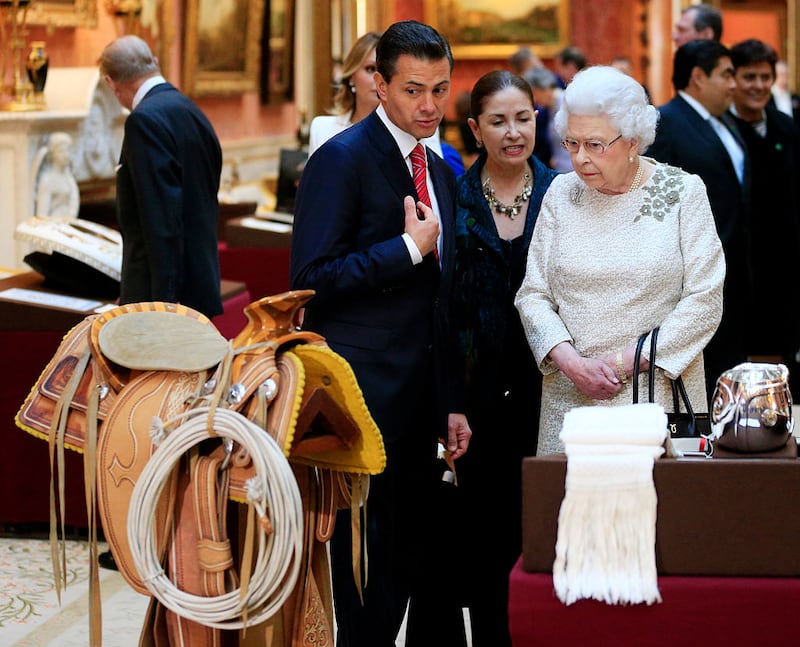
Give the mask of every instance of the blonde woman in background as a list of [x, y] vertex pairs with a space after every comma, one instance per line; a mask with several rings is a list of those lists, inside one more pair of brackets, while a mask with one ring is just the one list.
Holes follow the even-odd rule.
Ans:
[[375, 109], [379, 103], [374, 80], [374, 74], [376, 70], [376, 59], [375, 48], [381, 35], [376, 32], [367, 32], [355, 42], [343, 61], [341, 81], [334, 95], [334, 105], [330, 115], [319, 115], [313, 119], [310, 126], [310, 135], [308, 151], [310, 155], [327, 140], [365, 117]]

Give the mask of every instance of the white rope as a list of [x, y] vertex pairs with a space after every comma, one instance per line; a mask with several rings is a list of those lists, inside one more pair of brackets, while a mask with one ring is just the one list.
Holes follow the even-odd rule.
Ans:
[[[154, 526], [156, 506], [170, 474], [183, 454], [209, 436], [207, 426], [210, 407], [198, 407], [176, 417], [164, 425], [167, 429], [185, 419], [164, 438], [141, 472], [132, 493], [127, 524], [128, 538], [134, 563], [147, 589], [166, 607], [183, 617], [211, 627], [223, 629], [236, 629], [256, 624], [274, 615], [293, 591], [298, 575], [303, 548], [303, 515], [301, 497], [293, 472], [280, 447], [265, 431], [240, 414], [228, 409], [216, 409], [213, 419], [214, 432], [220, 437], [232, 439], [248, 450], [254, 464], [256, 476], [247, 483], [248, 499], [262, 522], [269, 511], [269, 523], [259, 523], [257, 556], [245, 599], [240, 601], [240, 588], [216, 597], [197, 596], [180, 590], [171, 582], [161, 566], [155, 545]], [[272, 533], [265, 531], [271, 525]]]

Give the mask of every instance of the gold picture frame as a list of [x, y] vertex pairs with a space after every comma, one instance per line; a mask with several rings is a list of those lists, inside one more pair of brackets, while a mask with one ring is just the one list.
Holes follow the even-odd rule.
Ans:
[[265, 0], [187, 0], [185, 7], [185, 40], [183, 66], [183, 90], [191, 96], [225, 95], [258, 91], [261, 59], [261, 38]]
[[522, 46], [529, 46], [539, 57], [552, 58], [559, 51], [569, 44], [569, 0], [472, 0], [463, 3], [458, 0], [447, 2], [425, 0], [425, 20], [447, 38], [456, 59], [506, 59]]
[[97, 6], [97, 0], [36, 0], [29, 5], [27, 12], [27, 25], [45, 25], [56, 28], [95, 28], [97, 24], [98, 13]]
[[294, 68], [293, 64], [294, 26], [295, 0], [269, 0], [269, 16], [264, 28], [269, 31], [261, 37], [266, 51], [262, 52], [264, 68], [262, 78], [267, 102], [273, 104], [291, 101], [292, 96]]

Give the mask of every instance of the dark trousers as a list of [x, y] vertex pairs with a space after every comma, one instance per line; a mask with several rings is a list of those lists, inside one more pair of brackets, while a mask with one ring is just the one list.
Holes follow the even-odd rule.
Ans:
[[496, 391], [486, 385], [481, 400], [473, 399], [468, 416], [473, 433], [468, 452], [455, 463], [459, 485], [453, 493], [457, 505], [461, 506], [462, 534], [470, 537], [465, 553], [456, 558], [469, 568], [460, 569], [458, 587], [462, 593], [464, 605], [469, 608], [473, 647], [511, 647], [508, 616], [508, 590], [510, 573], [521, 552], [522, 485], [521, 472], [523, 457], [535, 455], [541, 394], [541, 376], [530, 361], [529, 370], [521, 370], [517, 376], [507, 375], [505, 383], [498, 378]]
[[353, 577], [351, 515], [349, 510], [339, 510], [331, 546], [331, 556], [334, 603], [338, 630], [337, 647], [393, 647], [408, 605], [406, 647], [464, 647], [466, 641], [461, 608], [449, 595], [447, 574], [450, 569], [465, 567], [448, 562], [448, 550], [439, 537], [436, 524], [436, 444], [432, 440], [415, 438], [412, 431], [397, 442], [387, 445], [387, 466], [383, 473], [372, 477], [366, 509], [366, 550], [362, 552], [362, 568], [366, 565], [366, 574], [362, 577], [364, 602], [360, 601]]

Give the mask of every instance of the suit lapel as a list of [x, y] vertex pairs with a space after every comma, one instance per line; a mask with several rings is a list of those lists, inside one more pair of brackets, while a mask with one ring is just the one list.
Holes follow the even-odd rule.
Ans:
[[400, 152], [394, 139], [380, 119], [374, 110], [370, 115], [363, 120], [365, 129], [371, 143], [376, 152], [376, 164], [386, 179], [388, 184], [401, 202], [406, 195], [415, 195], [416, 191], [405, 161]]
[[744, 164], [743, 179], [741, 184], [743, 195], [749, 202], [749, 197], [751, 185], [751, 162], [750, 153], [746, 142], [742, 134], [736, 119], [730, 112], [726, 112], [721, 118], [723, 122], [728, 128], [744, 152]]
[[[405, 160], [402, 156], [393, 137], [374, 111], [363, 120], [365, 130], [376, 153], [376, 164], [386, 179], [388, 184], [401, 202], [406, 195], [416, 195], [416, 190]], [[439, 164], [445, 164], [444, 160], [433, 159], [431, 151], [426, 148], [429, 172], [436, 196], [441, 218], [440, 226], [442, 234], [442, 274], [452, 272], [454, 257], [454, 214], [453, 198], [448, 187], [448, 183], [444, 175], [445, 171]]]
[[[681, 97], [677, 97], [676, 102], [680, 110], [685, 116], [687, 124], [693, 128], [697, 133], [701, 137], [714, 148], [713, 155], [724, 160], [726, 166], [738, 181], [738, 177], [735, 170], [729, 154], [719, 136], [715, 131], [713, 126], [706, 120], [687, 102]], [[747, 150], [744, 146], [742, 150]], [[739, 141], [741, 137], [739, 134]]]
[[436, 195], [440, 218], [440, 230], [442, 238], [442, 267], [443, 271], [450, 267], [453, 259], [455, 249], [454, 244], [455, 226], [453, 216], [454, 212], [453, 197], [450, 192], [448, 183], [445, 176], [446, 170], [442, 165], [447, 163], [436, 159], [432, 152], [428, 150], [428, 167]]
[[687, 102], [682, 97], [676, 97], [676, 105], [683, 114], [686, 122], [706, 143], [717, 148], [727, 156], [727, 152], [718, 136], [711, 125]]
[[720, 121], [726, 126], [742, 149], [742, 150], [746, 150], [746, 144], [732, 115], [728, 111], [720, 117]]

